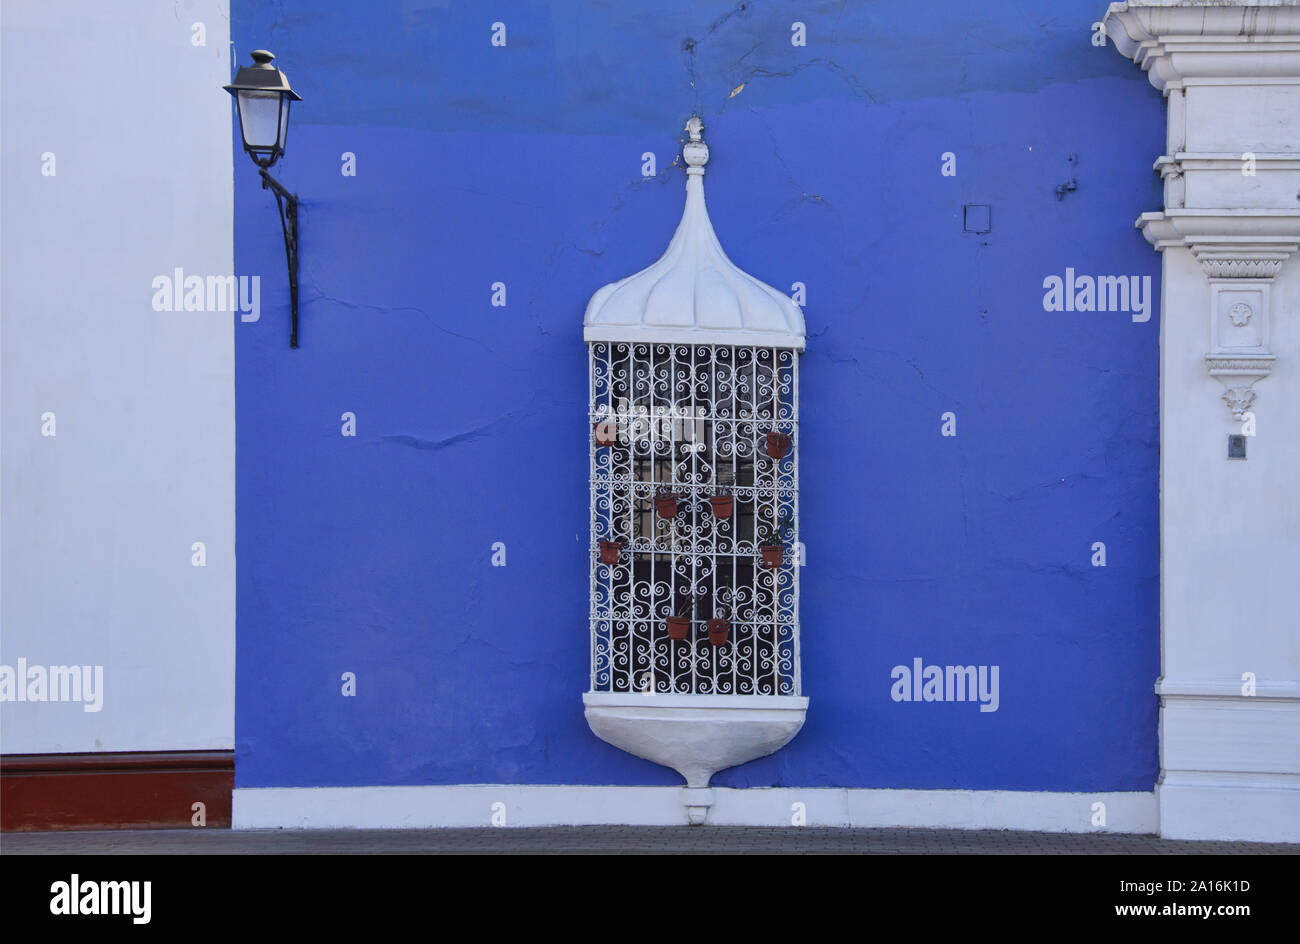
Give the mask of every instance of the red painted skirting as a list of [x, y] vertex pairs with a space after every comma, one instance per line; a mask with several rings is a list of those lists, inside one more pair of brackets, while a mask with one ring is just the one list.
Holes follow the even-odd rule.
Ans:
[[233, 751], [159, 752], [9, 755], [0, 756], [0, 830], [13, 831], [135, 828], [194, 828], [195, 802], [205, 804], [206, 828], [229, 828], [231, 824], [231, 799], [234, 781]]

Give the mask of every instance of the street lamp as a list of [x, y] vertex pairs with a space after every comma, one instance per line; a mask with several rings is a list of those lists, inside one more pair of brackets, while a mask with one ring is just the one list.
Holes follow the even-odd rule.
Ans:
[[280, 214], [287, 258], [291, 308], [291, 347], [297, 348], [298, 304], [298, 231], [297, 222], [298, 198], [270, 175], [267, 170], [284, 154], [288, 127], [290, 103], [302, 98], [290, 88], [286, 75], [271, 64], [275, 56], [267, 50], [254, 50], [251, 54], [254, 65], [240, 68], [233, 83], [222, 87], [235, 99], [244, 149], [259, 168], [263, 189], [270, 189], [275, 195]]

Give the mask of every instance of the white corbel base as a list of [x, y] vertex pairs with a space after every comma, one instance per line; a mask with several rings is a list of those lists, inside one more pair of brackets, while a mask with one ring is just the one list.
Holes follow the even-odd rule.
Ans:
[[691, 824], [702, 824], [712, 803], [712, 792], [706, 788], [715, 772], [769, 755], [787, 744], [803, 726], [808, 702], [807, 696], [636, 694], [586, 692], [583, 697], [588, 725], [599, 738], [629, 753], [676, 770], [687, 782], [681, 798]]

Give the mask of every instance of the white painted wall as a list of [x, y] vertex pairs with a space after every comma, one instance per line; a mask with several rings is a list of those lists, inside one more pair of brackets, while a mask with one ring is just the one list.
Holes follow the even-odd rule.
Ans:
[[[232, 273], [231, 105], [221, 85], [229, 80], [229, 12], [226, 0], [108, 3], [97, 0], [4, 0], [0, 17], [3, 40], [3, 226], [0, 353], [3, 375], [0, 663], [104, 665], [104, 706], [97, 714], [72, 703], [4, 703], [0, 708], [0, 751], [14, 753], [234, 748], [234, 396], [232, 314], [153, 311], [151, 280], [178, 267], [198, 275]], [[191, 544], [206, 541], [207, 567], [191, 566]], [[55, 413], [57, 436], [42, 437], [42, 413]], [[54, 153], [56, 176], [41, 175], [44, 152]], [[206, 46], [192, 44], [194, 22], [205, 24]]]

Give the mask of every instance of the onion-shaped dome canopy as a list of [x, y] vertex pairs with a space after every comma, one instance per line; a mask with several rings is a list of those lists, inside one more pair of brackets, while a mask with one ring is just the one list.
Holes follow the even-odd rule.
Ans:
[[687, 169], [687, 195], [683, 217], [664, 255], [657, 262], [635, 274], [600, 288], [590, 299], [584, 320], [585, 341], [625, 341], [766, 346], [805, 349], [805, 327], [802, 313], [789, 297], [741, 270], [727, 258], [712, 227], [705, 204], [703, 174], [710, 153], [702, 138], [703, 123], [696, 115], [685, 126], [691, 138], [682, 149]]

